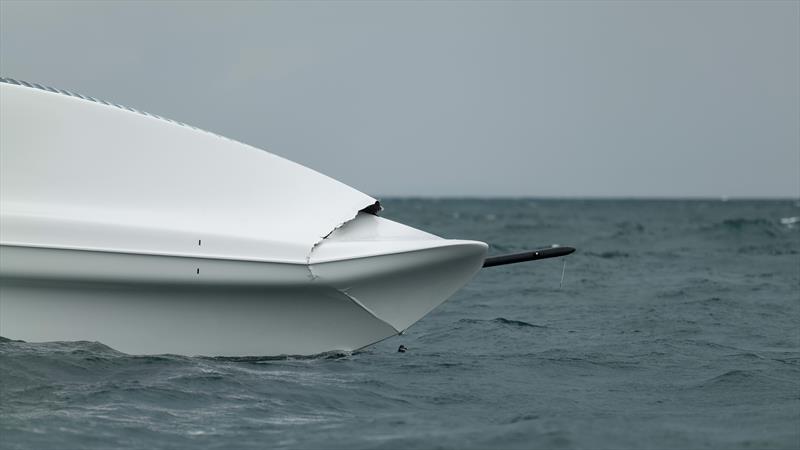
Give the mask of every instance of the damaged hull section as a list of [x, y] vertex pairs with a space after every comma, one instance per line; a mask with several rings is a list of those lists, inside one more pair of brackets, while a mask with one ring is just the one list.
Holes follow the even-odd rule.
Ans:
[[481, 242], [444, 239], [377, 216], [377, 200], [312, 170], [250, 146], [162, 118], [79, 95], [0, 78], [0, 336], [29, 341], [96, 340], [127, 353], [223, 356], [309, 355], [329, 351], [353, 351], [403, 331], [462, 287], [482, 266], [487, 246]]

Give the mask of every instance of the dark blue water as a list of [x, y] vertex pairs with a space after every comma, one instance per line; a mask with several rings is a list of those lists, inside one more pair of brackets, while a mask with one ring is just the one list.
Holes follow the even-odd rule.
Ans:
[[[32, 343], [0, 342], [0, 448], [357, 448], [553, 448], [557, 449], [798, 448], [800, 444], [800, 207], [795, 201], [649, 201], [435, 200], [389, 199], [383, 215], [447, 237], [485, 240], [496, 254], [561, 243], [580, 249], [568, 259], [562, 287], [562, 259], [485, 269], [466, 288], [406, 332], [355, 355], [327, 355], [319, 358], [239, 361], [175, 356], [140, 357], [128, 356], [96, 342]], [[410, 348], [406, 354], [395, 352], [400, 343]]]

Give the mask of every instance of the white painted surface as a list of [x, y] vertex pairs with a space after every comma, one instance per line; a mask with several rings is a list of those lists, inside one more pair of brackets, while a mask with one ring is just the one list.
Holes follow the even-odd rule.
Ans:
[[68, 340], [97, 340], [125, 352], [140, 354], [169, 353], [222, 356], [301, 354], [358, 349], [404, 330], [453, 294], [480, 269], [487, 248], [486, 243], [445, 239], [360, 211], [376, 200], [316, 172], [266, 152], [194, 128], [91, 100], [0, 82], [0, 336], [31, 341]]
[[376, 202], [372, 198], [322, 174], [259, 149], [192, 128], [101, 103], [22, 86], [0, 83], [0, 209], [3, 242], [63, 247], [187, 254], [201, 256], [229, 256], [287, 262], [304, 263], [312, 246], [342, 223], [354, 217], [357, 211]]
[[134, 354], [174, 354], [220, 356], [306, 355], [336, 350], [356, 350], [404, 330], [459, 289], [480, 268], [485, 252], [485, 243], [464, 242], [435, 248], [311, 265], [316, 278], [309, 278], [309, 266], [292, 264], [8, 246], [0, 247], [0, 266], [3, 276], [0, 285], [0, 333], [5, 337], [30, 341], [96, 340], [121, 351]]

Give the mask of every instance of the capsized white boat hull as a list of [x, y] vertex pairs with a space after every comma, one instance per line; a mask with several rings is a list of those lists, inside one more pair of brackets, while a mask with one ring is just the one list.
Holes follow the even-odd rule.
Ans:
[[306, 355], [339, 350], [355, 350], [405, 330], [463, 286], [482, 267], [487, 247], [486, 243], [445, 239], [375, 216], [380, 207], [374, 198], [307, 168], [261, 150], [180, 123], [64, 91], [0, 78], [0, 336], [29, 341], [96, 340], [127, 353], [226, 356]]

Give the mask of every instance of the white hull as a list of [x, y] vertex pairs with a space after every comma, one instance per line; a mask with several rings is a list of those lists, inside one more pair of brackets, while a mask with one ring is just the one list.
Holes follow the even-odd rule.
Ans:
[[130, 354], [173, 354], [219, 356], [249, 356], [295, 354], [307, 355], [336, 350], [353, 351], [398, 333], [435, 307], [470, 279], [481, 263], [485, 249], [469, 243], [426, 250], [321, 264], [313, 269], [321, 275], [310, 282], [307, 268], [301, 265], [21, 247], [0, 247], [4, 277], [0, 286], [0, 329], [5, 337], [30, 341], [95, 340]]
[[29, 341], [96, 340], [127, 353], [225, 356], [305, 355], [338, 350], [353, 351], [405, 330], [463, 286], [481, 267], [488, 246], [480, 242], [444, 239], [373, 215], [375, 199], [316, 172], [266, 152], [185, 125], [78, 96], [39, 89], [0, 78], [0, 336]]

